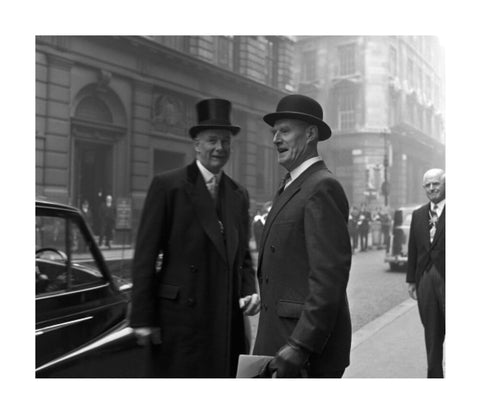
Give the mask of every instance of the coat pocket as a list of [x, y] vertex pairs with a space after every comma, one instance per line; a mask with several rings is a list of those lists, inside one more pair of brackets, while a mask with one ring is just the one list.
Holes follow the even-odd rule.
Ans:
[[181, 287], [169, 284], [160, 284], [158, 288], [157, 296], [161, 298], [169, 299], [171, 300], [175, 300], [178, 296], [180, 288]]
[[299, 318], [304, 307], [304, 303], [300, 302], [291, 301], [283, 300], [279, 300], [277, 307], [277, 316], [285, 318], [292, 318], [297, 319]]

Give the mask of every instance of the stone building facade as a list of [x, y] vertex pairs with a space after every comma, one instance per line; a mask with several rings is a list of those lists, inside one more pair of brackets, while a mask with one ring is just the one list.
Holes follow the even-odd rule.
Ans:
[[36, 38], [36, 197], [79, 206], [83, 198], [88, 200], [94, 212], [94, 232], [99, 230], [98, 211], [106, 195], [111, 193], [117, 206], [117, 239], [128, 243], [134, 237], [141, 209], [150, 181], [155, 174], [190, 163], [195, 158], [187, 130], [196, 122], [195, 103], [206, 97], [219, 97], [229, 99], [233, 105], [232, 122], [241, 126], [242, 130], [233, 140], [231, 157], [225, 171], [249, 189], [253, 213], [256, 207], [271, 198], [280, 176], [268, 126], [262, 120], [263, 114], [272, 111], [280, 98], [292, 90], [292, 65], [295, 43], [288, 37], [242, 36], [40, 36]]
[[333, 137], [319, 147], [330, 169], [339, 177], [345, 188], [351, 205], [360, 205], [363, 201], [373, 207], [388, 205], [391, 209], [405, 204], [423, 203], [425, 198], [421, 185], [423, 173], [431, 167], [445, 167], [445, 135], [444, 58], [442, 49], [437, 38], [430, 36], [306, 36], [297, 38], [295, 58], [294, 83], [298, 91], [319, 100], [326, 108], [325, 119], [332, 128]]

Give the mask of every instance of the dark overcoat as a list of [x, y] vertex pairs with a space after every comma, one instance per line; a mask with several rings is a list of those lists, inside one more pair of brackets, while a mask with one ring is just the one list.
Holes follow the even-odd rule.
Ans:
[[[245, 351], [243, 321], [238, 302], [240, 297], [256, 292], [255, 277], [248, 245], [249, 227], [249, 203], [247, 191], [223, 173], [219, 189], [220, 207], [217, 212], [214, 203], [195, 161], [187, 167], [167, 172], [157, 176], [153, 179], [146, 198], [139, 227], [133, 266], [133, 284], [131, 322], [131, 327], [156, 326], [161, 328], [163, 343], [152, 351], [153, 375], [160, 377], [227, 377], [232, 375], [238, 354]], [[163, 255], [161, 269], [156, 269], [159, 255]], [[224, 236], [220, 230], [219, 216], [224, 228]]]
[[262, 303], [254, 353], [260, 355], [274, 355], [289, 340], [307, 349], [312, 353], [310, 357], [310, 375], [344, 369], [348, 365], [351, 342], [351, 323], [346, 291], [351, 261], [351, 250], [347, 224], [349, 207], [344, 191], [339, 183], [325, 166], [324, 161], [312, 165], [287, 187], [275, 200], [266, 222], [260, 247], [258, 272]]
[[430, 202], [413, 212], [410, 228], [408, 251], [407, 275], [406, 280], [409, 283], [414, 283], [418, 286], [419, 281], [424, 272], [429, 270], [433, 264], [444, 279], [445, 277], [445, 224], [446, 206], [443, 211], [438, 220], [437, 228], [432, 243], [430, 243], [429, 222], [429, 218]]

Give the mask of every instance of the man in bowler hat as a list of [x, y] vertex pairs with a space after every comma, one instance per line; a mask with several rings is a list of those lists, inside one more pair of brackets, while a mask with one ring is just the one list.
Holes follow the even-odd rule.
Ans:
[[409, 294], [413, 299], [418, 300], [418, 306], [421, 320], [424, 327], [428, 367], [427, 378], [443, 378], [443, 346], [445, 335], [445, 201], [445, 172], [441, 169], [430, 169], [423, 176], [423, 186], [429, 202], [413, 212], [410, 228], [408, 251], [407, 281]]
[[[151, 355], [149, 376], [162, 377], [206, 378], [211, 377], [234, 377], [239, 354], [249, 352], [245, 338], [244, 315], [257, 314], [260, 305], [256, 281], [249, 248], [249, 200], [247, 191], [222, 171], [230, 156], [231, 138], [241, 130], [230, 122], [231, 102], [221, 99], [204, 99], [197, 104], [198, 124], [190, 128], [196, 159], [186, 167], [166, 172], [154, 177], [147, 194], [138, 231], [133, 267], [133, 290], [130, 322], [140, 343], [149, 345]], [[158, 264], [161, 255], [160, 269]]]
[[348, 201], [341, 185], [328, 169], [318, 153], [317, 143], [331, 137], [331, 130], [323, 120], [323, 111], [319, 103], [309, 97], [301, 95], [288, 95], [279, 101], [276, 112], [265, 115], [263, 120], [272, 127], [273, 143], [278, 154], [278, 161], [288, 172], [274, 199], [272, 208], [267, 218], [260, 246], [258, 261], [258, 274], [262, 302], [254, 354], [274, 356], [268, 367], [271, 375], [282, 377], [341, 378], [348, 364], [351, 342], [351, 323], [346, 291], [351, 262], [351, 248], [347, 224], [349, 212]]

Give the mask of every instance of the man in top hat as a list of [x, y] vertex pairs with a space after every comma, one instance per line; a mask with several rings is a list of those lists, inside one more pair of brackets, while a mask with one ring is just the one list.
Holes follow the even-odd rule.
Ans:
[[258, 275], [262, 302], [254, 354], [275, 356], [269, 365], [270, 374], [280, 377], [341, 378], [348, 363], [351, 343], [351, 323], [346, 291], [351, 261], [351, 248], [347, 226], [349, 211], [348, 201], [341, 185], [328, 169], [317, 151], [317, 143], [331, 137], [331, 130], [323, 120], [323, 112], [319, 102], [302, 95], [288, 95], [279, 101], [276, 112], [265, 115], [263, 120], [272, 127], [273, 143], [278, 153], [278, 162], [287, 170], [287, 174], [274, 199], [272, 208], [267, 218], [260, 246], [258, 262]]
[[234, 377], [239, 354], [249, 351], [245, 340], [244, 315], [253, 315], [259, 311], [259, 296], [249, 248], [249, 200], [247, 191], [222, 171], [229, 158], [232, 136], [237, 134], [241, 128], [230, 123], [231, 102], [221, 99], [206, 99], [197, 103], [198, 124], [190, 128], [196, 159], [186, 167], [166, 172], [154, 177], [147, 194], [138, 231], [133, 267], [133, 290], [130, 322], [141, 344], [149, 344], [151, 356], [149, 375], [157, 377], [188, 377], [192, 378], [221, 377]]

